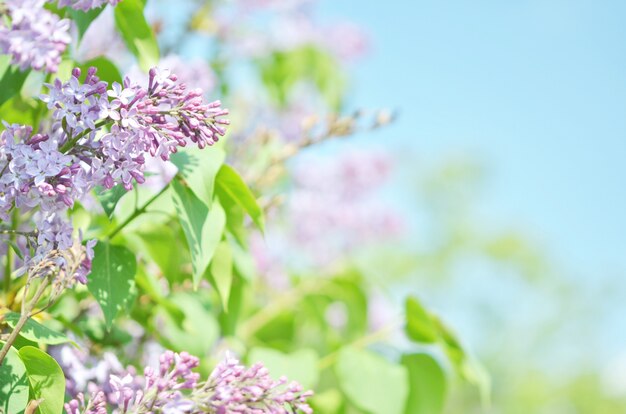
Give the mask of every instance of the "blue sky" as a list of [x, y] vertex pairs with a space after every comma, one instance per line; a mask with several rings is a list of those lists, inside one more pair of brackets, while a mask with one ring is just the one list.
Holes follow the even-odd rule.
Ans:
[[626, 270], [626, 218], [626, 196], [623, 185], [626, 174], [626, 58], [624, 51], [626, 3], [615, 1], [409, 1], [365, 2], [326, 0], [323, 11], [330, 16], [350, 18], [369, 29], [374, 47], [369, 57], [353, 67], [354, 102], [370, 107], [391, 106], [401, 109], [401, 118], [378, 138], [393, 145], [409, 146], [423, 158], [441, 159], [451, 154], [475, 157], [489, 170], [488, 188], [482, 199], [484, 211], [491, 221], [518, 226], [549, 250], [557, 262], [591, 277], [591, 272]]
[[[545, 251], [560, 274], [574, 285], [571, 307], [588, 318], [582, 325], [568, 319], [568, 309], [559, 310], [566, 316], [561, 327], [545, 339], [553, 348], [539, 358], [563, 359], [561, 368], [580, 362], [580, 355], [589, 356], [599, 368], [608, 367], [626, 347], [623, 298], [626, 293], [626, 188], [626, 54], [624, 49], [626, 2], [614, 1], [535, 0], [531, 1], [413, 1], [391, 0], [383, 2], [323, 0], [323, 17], [352, 20], [369, 29], [374, 47], [370, 56], [352, 67], [353, 103], [370, 108], [395, 106], [402, 114], [395, 124], [378, 134], [377, 140], [395, 148], [411, 149], [419, 161], [434, 161], [461, 156], [476, 159], [488, 170], [487, 181], [478, 206], [484, 226], [518, 229]], [[549, 304], [550, 298], [538, 299], [536, 294], [524, 290], [514, 281], [482, 275], [445, 293], [449, 302], [471, 304], [477, 286], [489, 286], [493, 310], [501, 313], [508, 304], [508, 330], [527, 329]], [[475, 322], [462, 305], [453, 305], [450, 316], [468, 342], [485, 340]]]

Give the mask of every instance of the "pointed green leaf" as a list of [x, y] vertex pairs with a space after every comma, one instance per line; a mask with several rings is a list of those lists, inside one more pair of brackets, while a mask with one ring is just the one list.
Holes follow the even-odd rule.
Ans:
[[263, 211], [257, 202], [255, 197], [244, 181], [234, 169], [225, 163], [220, 169], [216, 178], [216, 185], [235, 202], [242, 207], [261, 231], [264, 231], [264, 222]]
[[37, 348], [30, 346], [24, 346], [19, 351], [19, 355], [26, 368], [30, 385], [32, 392], [31, 399], [36, 399], [41, 400], [38, 409], [38, 414], [58, 414], [62, 412], [64, 403], [65, 387], [65, 377], [63, 372], [58, 363], [49, 355]]
[[224, 211], [218, 202], [214, 201], [210, 209], [198, 198], [184, 181], [178, 175], [172, 182], [172, 196], [178, 215], [179, 220], [183, 229], [192, 258], [192, 265], [194, 286], [197, 287], [209, 264], [222, 237], [226, 220]]
[[418, 354], [404, 355], [402, 358], [402, 363], [407, 369], [409, 373], [409, 386], [410, 392], [405, 411], [405, 414], [438, 414], [442, 412], [445, 400], [447, 386], [445, 373], [439, 364], [431, 355], [423, 354]]
[[137, 57], [139, 65], [144, 71], [148, 71], [152, 67], [157, 65], [159, 58], [159, 51], [157, 41], [152, 29], [146, 20], [143, 11], [144, 6], [142, 1], [138, 0], [124, 0], [116, 6], [114, 12], [116, 25], [120, 33], [130, 52]]
[[106, 242], [101, 241], [94, 247], [94, 258], [87, 286], [100, 305], [108, 328], [121, 310], [128, 309], [136, 292], [134, 279], [136, 271], [136, 259], [133, 253], [125, 247], [113, 245]]
[[210, 265], [210, 272], [211, 282], [219, 294], [224, 310], [228, 313], [228, 304], [233, 278], [233, 254], [228, 242], [222, 240], [218, 245]]
[[[61, 333], [55, 331], [29, 318], [19, 333], [25, 339], [42, 344], [54, 345], [63, 343], [72, 342], [68, 337]], [[15, 328], [21, 315], [14, 312], [10, 312], [5, 315], [4, 320], [11, 328]]]
[[[0, 412], [5, 413], [9, 413], [22, 414], [29, 400], [29, 385], [25, 366], [20, 358], [17, 350], [12, 346], [8, 352], [0, 367]], [[4, 343], [0, 341], [0, 348]]]
[[405, 367], [393, 364], [379, 356], [370, 352], [354, 348], [344, 348], [340, 351], [336, 367], [336, 372], [342, 390], [353, 404], [371, 414], [403, 414], [408, 395], [408, 373]]
[[189, 147], [179, 151], [171, 156], [171, 160], [179, 170], [179, 174], [183, 177], [196, 196], [207, 205], [211, 205], [212, 203], [216, 176], [225, 159], [225, 152], [220, 148], [212, 148], [201, 150], [196, 147]]
[[115, 208], [122, 197], [129, 192], [121, 185], [117, 185], [110, 189], [107, 189], [103, 187], [96, 187], [96, 193], [97, 197], [103, 208], [107, 216], [111, 221]]
[[407, 335], [411, 340], [422, 343], [434, 343], [438, 338], [438, 332], [436, 327], [430, 314], [428, 313], [417, 299], [413, 297], [409, 297], [406, 301], [406, 316], [407, 320], [406, 331]]

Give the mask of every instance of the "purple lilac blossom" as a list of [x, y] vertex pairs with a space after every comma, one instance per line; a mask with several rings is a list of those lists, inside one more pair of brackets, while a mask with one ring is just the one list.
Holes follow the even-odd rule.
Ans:
[[6, 0], [0, 7], [0, 18], [5, 13], [9, 16], [10, 24], [4, 19], [0, 19], [0, 53], [9, 54], [12, 58], [11, 63], [17, 65], [23, 70], [30, 68], [52, 72], [56, 72], [63, 52], [71, 41], [71, 37], [69, 33], [70, 23], [69, 19], [61, 19], [55, 14], [43, 8], [45, 0]]
[[[251, 250], [260, 272], [272, 285], [286, 273], [279, 271], [281, 264], [288, 267], [305, 264], [317, 268], [325, 268], [337, 264], [338, 260], [359, 249], [394, 239], [401, 234], [402, 217], [376, 195], [388, 180], [391, 168], [390, 159], [384, 153], [360, 150], [331, 158], [312, 156], [301, 159], [294, 171], [294, 189], [289, 195], [284, 208], [285, 226], [268, 230], [263, 240], [252, 234]], [[282, 254], [287, 246], [297, 245], [301, 254], [287, 257]], [[280, 285], [289, 284], [288, 280], [283, 280]]]
[[98, 8], [104, 5], [109, 4], [113, 6], [117, 5], [121, 0], [58, 0], [58, 7], [66, 7], [68, 6], [76, 10], [87, 11], [94, 8]]
[[[273, 413], [277, 414], [298, 413], [311, 414], [312, 410], [306, 401], [313, 393], [309, 391], [304, 391], [298, 383], [289, 381], [284, 377], [274, 381], [269, 375], [269, 371], [259, 362], [248, 369], [233, 358], [228, 355], [214, 370], [206, 381], [200, 381], [199, 375], [192, 370], [199, 365], [199, 359], [184, 352], [179, 354], [166, 350], [159, 359], [158, 369], [145, 368], [143, 379], [129, 374], [124, 376], [110, 375], [109, 384], [113, 391], [112, 414], [141, 414], [145, 413], [162, 414], [208, 413], [225, 414], [233, 413], [252, 414]], [[102, 390], [97, 390], [92, 393], [91, 401], [86, 402], [82, 393], [65, 405], [66, 414], [100, 414], [106, 412], [106, 396]], [[139, 389], [135, 386], [139, 382], [143, 382], [143, 387]]]
[[[151, 69], [147, 89], [133, 84], [126, 78], [123, 86], [115, 82], [111, 88], [97, 77], [95, 68], [89, 68], [83, 83], [79, 82], [80, 70], [75, 69], [69, 81], [64, 83], [58, 80], [48, 86], [50, 92], [40, 97], [52, 111], [53, 122], [46, 133], [32, 134], [32, 127], [5, 124], [6, 129], [0, 135], [0, 219], [6, 221], [12, 208], [17, 208], [24, 212], [37, 209], [34, 218], [35, 230], [31, 235], [36, 248], [33, 257], [26, 249], [23, 270], [38, 262], [53, 249], [61, 250], [68, 249], [74, 244], [73, 229], [66, 216], [67, 209], [98, 185], [109, 189], [119, 184], [129, 191], [135, 182], [140, 184], [145, 181], [143, 173], [146, 158], [153, 157], [164, 161], [180, 147], [193, 143], [202, 148], [213, 144], [223, 135], [229, 122], [222, 117], [229, 112], [221, 108], [220, 102], [203, 103], [201, 90], [188, 90], [170, 72]], [[94, 242], [88, 242], [84, 261], [74, 278], [84, 284], [91, 267]]]

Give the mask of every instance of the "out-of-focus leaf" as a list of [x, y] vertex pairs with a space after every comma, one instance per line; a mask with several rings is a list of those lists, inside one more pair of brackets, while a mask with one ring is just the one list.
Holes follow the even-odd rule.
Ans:
[[332, 388], [322, 392], [316, 392], [313, 397], [309, 400], [314, 412], [334, 414], [344, 414], [345, 399], [339, 390]]
[[123, 79], [121, 74], [119, 70], [112, 61], [106, 58], [101, 56], [90, 60], [84, 63], [79, 66], [82, 72], [86, 73], [91, 66], [98, 68], [97, 75], [100, 79], [109, 83], [117, 82], [122, 85]]
[[144, 71], [148, 71], [152, 67], [157, 65], [159, 58], [159, 51], [157, 42], [154, 34], [144, 15], [144, 3], [140, 0], [124, 0], [115, 7], [114, 12], [116, 25], [123, 39], [131, 53], [137, 57], [139, 65]]
[[341, 350], [336, 364], [336, 371], [340, 386], [352, 404], [369, 413], [376, 414], [403, 414], [409, 391], [408, 384], [409, 377], [405, 366], [392, 364], [381, 357], [368, 351], [348, 347]]
[[16, 67], [9, 66], [0, 79], [0, 105], [2, 105], [14, 96], [19, 93], [30, 71], [31, 70], [25, 70], [23, 71]]
[[438, 338], [438, 333], [430, 314], [426, 311], [418, 300], [412, 296], [406, 299], [406, 316], [407, 320], [406, 331], [408, 337], [414, 341], [424, 343], [434, 343]]
[[225, 152], [220, 148], [210, 148], [210, 150], [201, 150], [196, 147], [191, 147], [179, 151], [171, 156], [171, 160], [179, 170], [179, 174], [183, 177], [196, 196], [208, 206], [212, 205], [216, 176], [225, 159]]
[[[61, 333], [55, 331], [37, 322], [32, 319], [28, 319], [19, 334], [23, 337], [29, 340], [42, 344], [54, 345], [63, 343], [72, 342], [68, 337]], [[13, 312], [9, 312], [4, 317], [5, 322], [12, 328], [15, 328], [20, 318], [20, 314]]]
[[193, 278], [194, 284], [197, 287], [209, 264], [221, 239], [224, 230], [226, 219], [224, 211], [217, 201], [213, 202], [210, 209], [197, 197], [181, 178], [177, 177], [172, 182], [173, 191], [172, 196], [192, 257]]
[[267, 57], [258, 61], [262, 80], [274, 100], [281, 106], [286, 106], [289, 94], [294, 86], [303, 81], [308, 81], [314, 84], [330, 106], [335, 110], [339, 109], [345, 88], [345, 82], [340, 67], [332, 55], [318, 48], [311, 46], [305, 46], [291, 50], [275, 52]]
[[111, 220], [116, 207], [119, 201], [122, 197], [129, 192], [121, 185], [117, 185], [112, 188], [108, 189], [101, 187], [96, 188], [96, 193], [98, 200], [101, 204], [109, 220]]
[[78, 40], [80, 41], [87, 30], [91, 24], [100, 14], [104, 9], [104, 7], [96, 8], [86, 11], [76, 10], [70, 7], [66, 9], [71, 18], [75, 23], [77, 28], [78, 34]]
[[[0, 106], [0, 118], [9, 124], [16, 123], [27, 125], [33, 125], [36, 121], [36, 115], [39, 108], [37, 103], [32, 99], [28, 99], [22, 98], [19, 94], [15, 94], [13, 97]], [[0, 124], [0, 129], [4, 129], [4, 125]]]
[[290, 354], [286, 354], [276, 350], [268, 348], [254, 348], [250, 350], [247, 360], [250, 365], [260, 362], [268, 369], [273, 378], [277, 379], [283, 375], [290, 379], [298, 382], [306, 389], [311, 389], [316, 386], [319, 378], [318, 360], [319, 360], [317, 353], [313, 350], [304, 348]]
[[244, 181], [234, 169], [224, 163], [220, 169], [216, 178], [216, 185], [226, 194], [240, 206], [242, 207], [261, 231], [264, 231], [264, 221], [263, 212], [257, 202], [255, 197]]
[[171, 315], [163, 310], [158, 310], [156, 323], [158, 327], [158, 333], [167, 344], [170, 347], [176, 351], [185, 351], [201, 357], [207, 355], [213, 347], [219, 336], [219, 325], [213, 316], [211, 307], [207, 302], [196, 293], [185, 292], [181, 292], [171, 295], [168, 299], [177, 304], [182, 310], [185, 316], [182, 326], [173, 319]]
[[212, 284], [217, 291], [221, 300], [222, 305], [225, 311], [228, 312], [228, 308], [229, 300], [233, 277], [233, 254], [228, 242], [223, 241], [218, 244], [209, 268], [209, 275]]
[[59, 364], [49, 355], [35, 347], [29, 346], [25, 346], [19, 350], [19, 355], [26, 368], [32, 394], [29, 398], [41, 400], [38, 406], [38, 414], [58, 414], [62, 412], [63, 408], [65, 392], [65, 376]]
[[441, 367], [434, 358], [427, 354], [408, 354], [402, 357], [402, 363], [407, 369], [409, 373], [409, 396], [404, 414], [438, 414], [442, 412], [445, 400], [447, 386], [445, 374]]
[[[29, 387], [26, 369], [21, 359], [17, 350], [12, 346], [8, 352], [0, 367], [0, 412], [9, 413], [22, 414], [29, 400]], [[0, 346], [5, 345], [1, 341]]]
[[92, 269], [87, 286], [100, 305], [103, 313], [108, 328], [121, 310], [128, 309], [136, 292], [134, 277], [136, 272], [136, 259], [133, 253], [124, 246], [112, 245], [101, 240], [94, 248], [94, 257], [92, 265]]

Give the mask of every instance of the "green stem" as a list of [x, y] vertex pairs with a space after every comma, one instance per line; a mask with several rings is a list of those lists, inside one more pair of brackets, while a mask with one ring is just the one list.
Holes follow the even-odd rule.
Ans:
[[[60, 152], [65, 153], [70, 149], [82, 138], [95, 130], [87, 129], [66, 142], [65, 144], [60, 147]], [[96, 130], [102, 127], [113, 123], [113, 120], [102, 120], [95, 124], [95, 128]]]
[[127, 226], [130, 223], [136, 219], [137, 217], [146, 212], [146, 209], [159, 197], [166, 192], [169, 186], [170, 185], [166, 186], [160, 191], [147, 201], [144, 205], [139, 208], [136, 208], [134, 212], [108, 235], [107, 234], [107, 239], [111, 239]]
[[8, 307], [9, 301], [10, 292], [11, 284], [11, 277], [13, 261], [13, 251], [11, 245], [14, 244], [16, 236], [16, 230], [18, 223], [19, 218], [16, 210], [14, 210], [12, 214], [11, 231], [9, 237], [9, 243], [7, 247], [6, 260], [4, 272], [4, 281], [5, 303]]
[[31, 316], [31, 313], [33, 309], [39, 301], [45, 290], [49, 282], [49, 276], [43, 279], [37, 291], [30, 302], [25, 306], [27, 288], [24, 289], [22, 309], [19, 320], [0, 351], [0, 365], [1, 365], [9, 350], [19, 334], [21, 330]]
[[252, 337], [255, 333], [285, 310], [294, 307], [301, 301], [303, 297], [314, 292], [318, 292], [324, 289], [326, 285], [325, 281], [315, 280], [304, 282], [290, 292], [285, 292], [274, 299], [266, 306], [261, 309], [251, 317], [244, 322], [239, 327], [239, 337], [246, 341]]
[[[375, 343], [384, 338], [395, 330], [400, 325], [402, 321], [394, 321], [378, 330], [370, 333], [359, 338], [347, 346], [358, 348], [363, 348], [371, 344]], [[325, 356], [319, 360], [318, 365], [319, 369], [323, 370], [333, 365], [336, 361], [339, 354], [339, 349]]]

